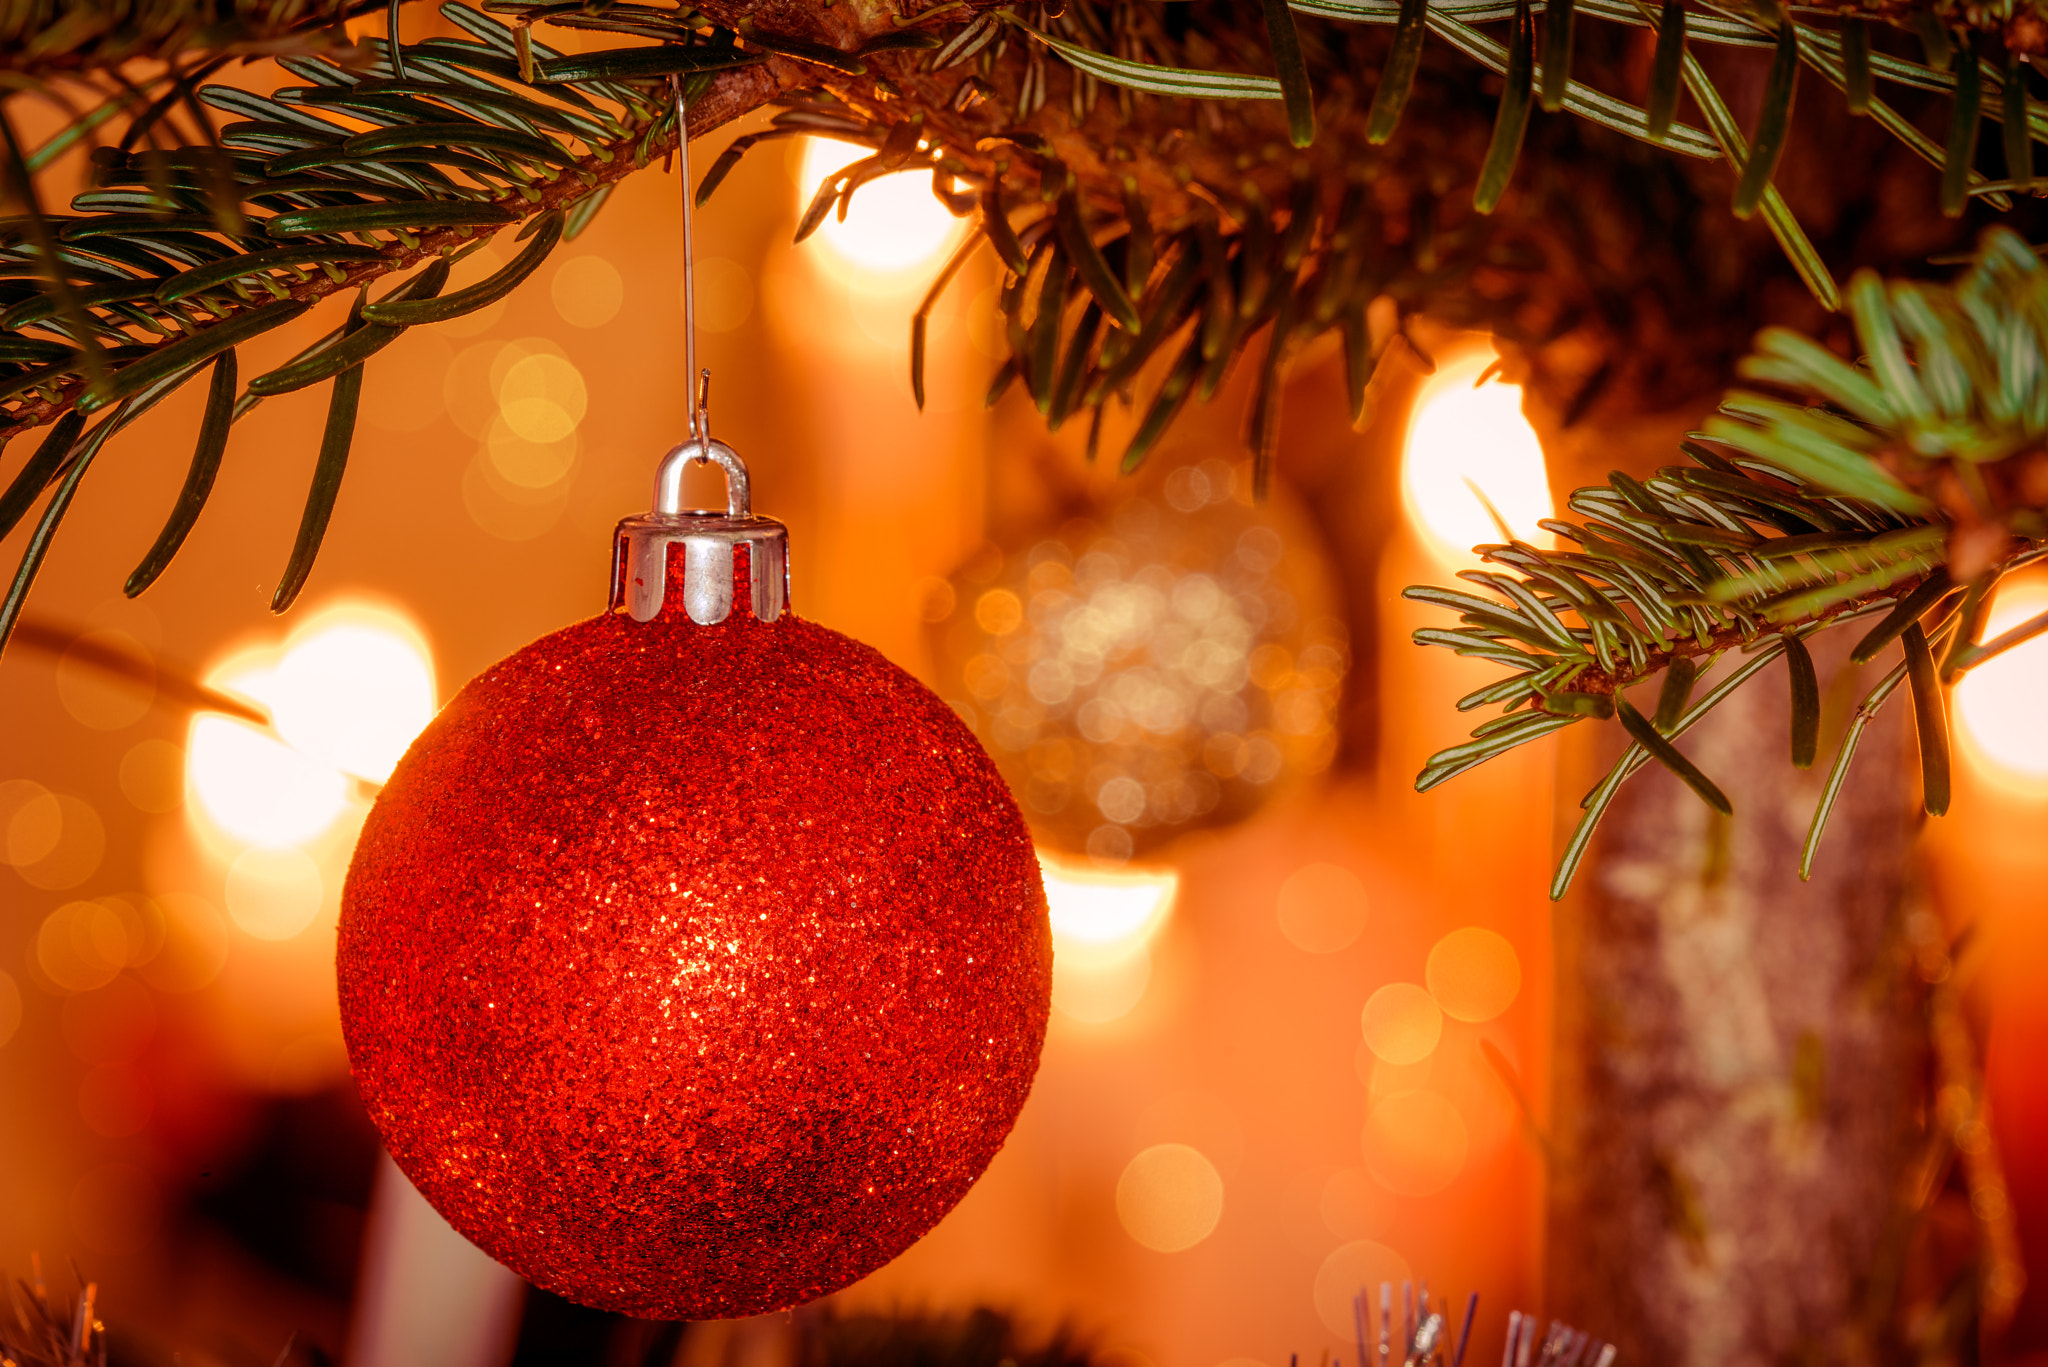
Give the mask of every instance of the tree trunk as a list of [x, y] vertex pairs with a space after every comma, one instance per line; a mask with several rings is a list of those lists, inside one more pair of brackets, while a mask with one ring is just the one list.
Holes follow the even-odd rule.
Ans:
[[[1782, 662], [1741, 689], [1684, 738], [1681, 746], [1731, 797], [1734, 817], [1722, 818], [1655, 764], [1626, 784], [1557, 919], [1558, 1029], [1547, 1267], [1552, 1313], [1619, 1345], [1622, 1367], [1891, 1362], [1900, 1355], [1892, 1310], [1901, 1242], [1897, 1195], [1913, 1150], [1926, 1050], [1901, 934], [1917, 793], [1901, 693], [1866, 735], [1809, 883], [1796, 876], [1805, 830], [1844, 717], [1830, 716], [1817, 769], [1800, 773], [1788, 763], [1788, 691]], [[1565, 793], [1582, 793], [1616, 756], [1618, 727], [1608, 727], [1597, 764], [1587, 743]], [[1823, 687], [1842, 656], [1847, 640], [1819, 652]]]

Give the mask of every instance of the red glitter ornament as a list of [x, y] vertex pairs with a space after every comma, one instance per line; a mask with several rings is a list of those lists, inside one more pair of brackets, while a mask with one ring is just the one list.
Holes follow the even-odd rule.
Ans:
[[746, 516], [745, 470], [721, 443], [691, 444], [665, 462], [656, 509], [677, 507], [683, 458], [727, 464], [733, 502], [728, 517], [660, 512], [621, 523], [613, 611], [545, 637], [478, 675], [419, 737], [381, 793], [361, 835], [345, 892], [338, 947], [341, 1016], [357, 1084], [395, 1162], [458, 1231], [539, 1286], [585, 1304], [655, 1319], [751, 1315], [817, 1298], [877, 1269], [930, 1229], [963, 1195], [998, 1150], [1028, 1093], [1047, 1025], [1051, 961], [1044, 894], [1023, 820], [987, 755], [942, 701], [869, 647], [788, 614], [781, 524]]

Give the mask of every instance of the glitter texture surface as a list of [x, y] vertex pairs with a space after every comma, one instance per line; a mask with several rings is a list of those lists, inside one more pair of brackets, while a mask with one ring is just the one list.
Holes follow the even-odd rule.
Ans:
[[1298, 503], [1279, 485], [1264, 504], [1253, 503], [1251, 466], [1212, 458], [1173, 469], [1149, 491], [1123, 484], [1092, 511], [976, 551], [952, 578], [941, 611], [927, 610], [939, 689], [984, 740], [1044, 846], [1114, 862], [1154, 853], [1192, 830], [1236, 823], [1328, 768], [1338, 752], [1340, 704], [1349, 651], [1333, 568]]
[[705, 628], [672, 611], [645, 625], [607, 614], [545, 637], [473, 679], [418, 739], [384, 789], [362, 833], [345, 891], [338, 946], [340, 1007], [355, 1078], [395, 1161], [458, 1231], [539, 1286], [585, 1304], [653, 1319], [752, 1315], [818, 1297], [868, 1274], [922, 1236], [961, 1198], [1001, 1145], [1028, 1094], [1047, 1026], [1052, 955], [1038, 867], [1019, 811], [975, 738], [939, 699], [868, 647], [791, 615], [767, 626], [743, 614]]

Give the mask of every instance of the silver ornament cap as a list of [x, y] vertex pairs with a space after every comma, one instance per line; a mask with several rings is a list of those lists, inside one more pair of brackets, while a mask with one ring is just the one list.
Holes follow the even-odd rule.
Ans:
[[[610, 607], [644, 623], [658, 616], [671, 590], [680, 590], [686, 615], [699, 626], [723, 622], [732, 612], [737, 584], [735, 547], [748, 549], [747, 585], [753, 617], [773, 624], [789, 605], [787, 528], [779, 520], [752, 515], [749, 472], [737, 454], [722, 441], [694, 438], [671, 449], [658, 468], [652, 512], [622, 520], [616, 530]], [[725, 473], [727, 496], [726, 512], [682, 507], [683, 473], [691, 463], [716, 463]], [[680, 584], [670, 583], [671, 545], [683, 546]]]

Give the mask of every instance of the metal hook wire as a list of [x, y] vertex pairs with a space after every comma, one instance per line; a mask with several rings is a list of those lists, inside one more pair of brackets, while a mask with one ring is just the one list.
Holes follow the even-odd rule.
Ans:
[[[709, 443], [709, 367], [700, 372], [697, 365], [695, 271], [693, 225], [693, 201], [684, 92], [681, 76], [672, 74], [670, 78], [675, 107], [682, 206], [684, 296], [685, 394], [692, 398], [688, 418], [690, 437], [702, 447]], [[694, 396], [690, 395], [692, 377], [700, 377]]]

